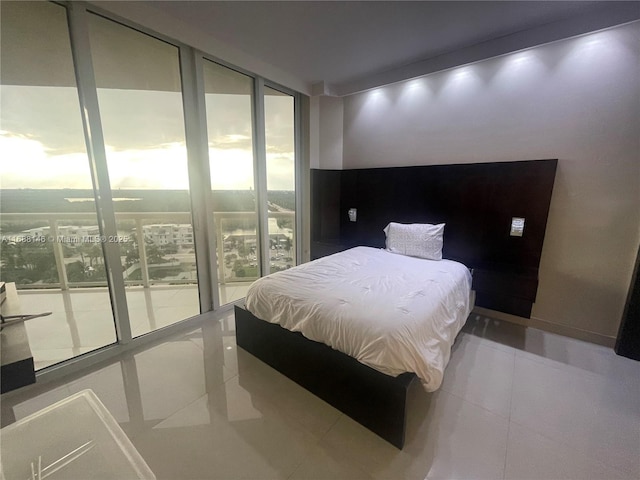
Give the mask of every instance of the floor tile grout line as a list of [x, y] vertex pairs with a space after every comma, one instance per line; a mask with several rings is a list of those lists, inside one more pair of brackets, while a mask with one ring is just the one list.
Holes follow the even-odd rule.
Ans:
[[[501, 418], [508, 418], [501, 415], [489, 409], [484, 406], [471, 401], [460, 395], [453, 392], [446, 387], [442, 386], [441, 385], [440, 389], [445, 392], [463, 400], [467, 403], [483, 409]], [[514, 352], [509, 352], [505, 350], [500, 348], [496, 348], [486, 345], [481, 342], [476, 345], [483, 347], [499, 352], [511, 357], [514, 363], [514, 367], [512, 371], [511, 382], [511, 387], [513, 384], [513, 373], [515, 370], [515, 360], [516, 354], [515, 349], [511, 348]], [[511, 400], [510, 398], [509, 409], [509, 415], [510, 417]], [[445, 376], [446, 374], [446, 368], [445, 370]]]
[[503, 480], [505, 480], [507, 471], [506, 469], [508, 460], [509, 444], [509, 440], [512, 422], [511, 419], [513, 403], [514, 388], [514, 384], [516, 375], [516, 367], [517, 357], [514, 353], [513, 362], [513, 366], [511, 380], [510, 391], [509, 406], [509, 410], [507, 428], [507, 432], [505, 450], [503, 470]]
[[332, 452], [336, 455], [343, 461], [352, 461], [354, 466], [362, 472], [369, 478], [373, 479], [377, 478], [374, 472], [369, 471], [368, 465], [358, 460], [352, 460], [348, 457], [340, 450], [326, 441], [326, 438], [329, 434], [337, 425], [341, 420], [345, 418], [349, 421], [355, 422], [359, 427], [365, 429], [370, 434], [375, 436], [375, 438], [382, 440], [379, 436], [367, 428], [357, 422], [344, 413], [340, 412], [340, 414], [332, 425], [323, 436], [318, 445], [318, 447]]
[[513, 386], [515, 374], [516, 353], [514, 348], [512, 352], [507, 352], [505, 349], [495, 348], [488, 345], [484, 345], [482, 341], [476, 345], [485, 347], [495, 351], [502, 352], [511, 357], [512, 365], [512, 372], [510, 382], [509, 395], [510, 393], [509, 402], [508, 415], [505, 417], [497, 413], [462, 396], [453, 392], [449, 391], [445, 388], [441, 388], [444, 392], [457, 398], [468, 404], [479, 408], [499, 418], [506, 420], [507, 427], [504, 456], [503, 464], [502, 477], [504, 480], [506, 473], [506, 468], [508, 448], [508, 441], [510, 429], [511, 413], [513, 394]]
[[508, 422], [509, 418], [492, 411], [484, 406], [471, 401], [459, 394], [441, 388], [439, 389], [443, 391], [449, 395], [453, 396], [474, 407], [482, 409], [482, 410]]
[[153, 430], [157, 426], [170, 418], [193, 405], [204, 397], [208, 396], [209, 393], [205, 389], [204, 393], [186, 404], [180, 407], [165, 417], [159, 420], [150, 427], [147, 431]]
[[301, 430], [315, 439], [317, 444], [326, 434], [326, 432], [320, 435], [315, 433], [306, 425], [299, 419], [294, 416], [290, 414], [286, 411], [281, 409], [281, 405], [276, 402], [272, 396], [268, 396], [263, 399], [266, 404], [270, 406], [274, 411], [286, 418], [295, 425]]
[[[210, 394], [211, 392], [207, 391], [205, 383], [203, 390], [203, 394], [197, 397], [197, 398], [177, 409], [164, 418], [160, 420], [152, 426], [149, 430], [151, 430], [156, 426], [175, 415], [185, 409], [190, 407], [194, 404]], [[230, 380], [238, 375], [238, 373], [234, 373], [231, 377], [226, 380], [224, 380], [216, 386], [218, 387], [223, 386]], [[197, 347], [200, 347], [196, 344], [193, 344]]]
[[[315, 438], [319, 441], [322, 440], [335, 425], [344, 414], [336, 409], [339, 414], [335, 420], [331, 424], [322, 434], [316, 434], [306, 425], [299, 419], [285, 411], [281, 410], [281, 406], [274, 397], [275, 394], [266, 394], [261, 396], [263, 396], [263, 400], [272, 408], [296, 424], [308, 434]], [[309, 392], [289, 378], [282, 374], [266, 363], [262, 362], [266, 366], [282, 377], [287, 381], [291, 382], [294, 387]], [[239, 372], [223, 383], [225, 384], [233, 378], [241, 376]], [[328, 403], [313, 394], [312, 395], [325, 403]], [[257, 367], [249, 367], [250, 370], [254, 370]]]
[[326, 431], [322, 434], [321, 438], [321, 442], [322, 441], [326, 438], [329, 433], [337, 424], [340, 420], [341, 418], [345, 416], [346, 415], [338, 410], [339, 414]]
[[[302, 457], [292, 470], [291, 474], [286, 477], [289, 480], [293, 477], [302, 466], [310, 457], [311, 456], [306, 454], [302, 456]], [[319, 437], [315, 442], [314, 447], [314, 448], [318, 448], [321, 440]]]
[[502, 478], [504, 480], [506, 479], [506, 475], [507, 469], [506, 471], [508, 455], [509, 447], [509, 439], [511, 427], [511, 423], [510, 420], [507, 424], [507, 429], [505, 447]]
[[467, 404], [477, 408], [479, 408], [506, 421], [509, 421], [508, 417], [495, 412], [484, 406], [478, 403], [472, 401], [457, 393], [441, 388], [442, 391], [463, 401]]

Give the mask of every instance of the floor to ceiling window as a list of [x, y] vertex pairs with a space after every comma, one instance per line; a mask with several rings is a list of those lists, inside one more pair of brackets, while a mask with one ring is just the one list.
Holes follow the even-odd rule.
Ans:
[[0, 212], [1, 257], [0, 280], [15, 283], [19, 293], [20, 306], [24, 313], [53, 312], [49, 315], [26, 322], [26, 328], [36, 368], [42, 368], [115, 342], [116, 337], [106, 278], [104, 257], [99, 235], [93, 186], [84, 139], [65, 8], [47, 2], [1, 2], [0, 137]]
[[110, 345], [125, 343], [243, 297], [250, 283], [261, 276], [296, 264], [296, 96], [283, 88], [265, 87], [263, 78], [206, 59], [192, 48], [98, 14], [90, 4], [73, 3], [2, 1], [0, 38], [0, 182], [0, 280], [16, 284], [25, 313], [53, 312], [50, 316], [28, 321], [26, 327], [37, 370]]
[[214, 221], [216, 234], [216, 250], [220, 304], [224, 304], [244, 297], [250, 283], [260, 276], [260, 250], [258, 246], [256, 201], [254, 168], [253, 101], [253, 78], [211, 61], [204, 60], [203, 69], [204, 78], [210, 173]]
[[296, 200], [295, 181], [295, 124], [294, 101], [293, 96], [266, 86], [264, 93], [267, 191], [268, 211], [268, 224], [270, 267], [270, 272], [274, 272], [287, 269], [296, 264], [296, 241], [295, 234], [296, 230], [295, 211]]
[[198, 314], [199, 310], [193, 230], [190, 212], [189, 186], [178, 48], [155, 38], [96, 15], [90, 15], [89, 26], [92, 56], [105, 144], [108, 170], [121, 245], [122, 263], [132, 333], [134, 337]]

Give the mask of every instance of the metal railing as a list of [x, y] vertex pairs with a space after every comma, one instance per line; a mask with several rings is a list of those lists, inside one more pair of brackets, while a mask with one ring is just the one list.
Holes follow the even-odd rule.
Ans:
[[[159, 267], [171, 267], [183, 262], [176, 260], [158, 264], [150, 264], [146, 248], [155, 243], [150, 238], [150, 234], [145, 235], [145, 227], [160, 224], [158, 231], [164, 226], [183, 225], [191, 225], [191, 214], [187, 212], [119, 212], [115, 214], [117, 222], [129, 221], [136, 225], [129, 232], [137, 235], [135, 243], [137, 250], [138, 261], [127, 268], [123, 265], [123, 273], [126, 285], [140, 285], [147, 287], [153, 284], [180, 284], [197, 283], [195, 276], [195, 255], [193, 243], [185, 245], [193, 251], [194, 274], [192, 278], [153, 279], [150, 274], [151, 269]], [[64, 246], [70, 239], [61, 233], [62, 221], [68, 222], [79, 221], [86, 223], [97, 220], [94, 212], [75, 212], [73, 213], [2, 213], [1, 218], [2, 222], [23, 222], [27, 223], [46, 222], [41, 228], [49, 228], [48, 234], [31, 237], [30, 242], [51, 242], [59, 282], [42, 282], [27, 284], [16, 283], [18, 288], [58, 288], [65, 290], [75, 287], [84, 287], [107, 286], [106, 280], [73, 282], [69, 280], [66, 267]], [[232, 221], [249, 226], [257, 221], [255, 212], [213, 212], [218, 270], [218, 283], [223, 284], [235, 281], [252, 281], [260, 277], [260, 262], [256, 254], [255, 264], [257, 275], [253, 276], [235, 277], [226, 273], [230, 268], [225, 268], [225, 254], [233, 254], [233, 249], [228, 249], [225, 245], [225, 240], [236, 231], [225, 229], [225, 225]], [[105, 238], [99, 235], [89, 235], [81, 241], [73, 240], [74, 245], [110, 241], [130, 241], [118, 233], [114, 238]], [[290, 211], [268, 212], [269, 219], [291, 220], [292, 226], [295, 219], [295, 213]], [[295, 250], [295, 227], [290, 232], [290, 247], [291, 264], [296, 265]], [[22, 237], [23, 242], [29, 235], [24, 232], [1, 233], [3, 240], [9, 240], [13, 237]], [[251, 236], [256, 239], [253, 243], [257, 243], [257, 234], [251, 227], [244, 230], [243, 243]], [[141, 274], [140, 279], [130, 279], [129, 275], [139, 268]], [[264, 256], [272, 252], [263, 252]]]

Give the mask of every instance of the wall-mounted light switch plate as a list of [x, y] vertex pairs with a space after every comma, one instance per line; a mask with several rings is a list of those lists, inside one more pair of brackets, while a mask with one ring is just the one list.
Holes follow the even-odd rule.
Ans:
[[355, 208], [350, 208], [348, 211], [349, 220], [352, 222], [356, 222], [357, 220], [357, 209]]
[[525, 218], [517, 217], [513, 217], [511, 221], [510, 237], [511, 236], [522, 237], [523, 235], [525, 223]]

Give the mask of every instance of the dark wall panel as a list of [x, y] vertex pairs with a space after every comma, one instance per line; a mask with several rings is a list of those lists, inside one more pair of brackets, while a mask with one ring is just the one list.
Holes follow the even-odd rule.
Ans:
[[[538, 268], [557, 161], [553, 160], [488, 163], [481, 164], [384, 168], [342, 171], [340, 223], [340, 242], [346, 245], [384, 246], [383, 228], [391, 221], [403, 223], [446, 223], [444, 253], [446, 257], [462, 261], [472, 266], [492, 264], [506, 264], [529, 268]], [[509, 233], [511, 217], [522, 217], [526, 219], [524, 237], [511, 237]], [[348, 222], [347, 208], [358, 208], [358, 222]]]
[[[443, 257], [460, 261], [469, 267], [504, 273], [509, 276], [522, 275], [524, 280], [536, 282], [557, 163], [556, 159], [509, 162], [363, 169], [335, 171], [314, 170], [312, 176], [314, 190], [312, 207], [313, 221], [312, 242], [335, 242], [345, 247], [360, 245], [384, 247], [385, 241], [383, 229], [389, 222], [412, 223], [446, 223]], [[525, 228], [523, 237], [510, 236], [511, 217], [525, 217]], [[490, 295], [502, 295], [498, 287], [484, 286], [487, 300]], [[348, 208], [357, 208], [358, 214], [357, 222], [350, 222], [347, 215]], [[331, 229], [323, 228], [323, 222], [329, 218], [333, 222]], [[535, 298], [535, 291], [533, 296], [523, 297], [530, 305]], [[324, 189], [324, 196], [318, 193], [316, 189]], [[331, 231], [332, 238], [322, 232]], [[517, 308], [519, 314], [528, 309]], [[335, 237], [335, 227], [340, 231]], [[339, 190], [339, 201], [335, 198]]]
[[312, 238], [317, 240], [321, 239], [327, 242], [339, 241], [340, 237], [340, 221], [339, 217], [340, 213], [341, 178], [340, 171], [324, 170], [311, 170], [311, 201], [313, 209], [311, 231]]

